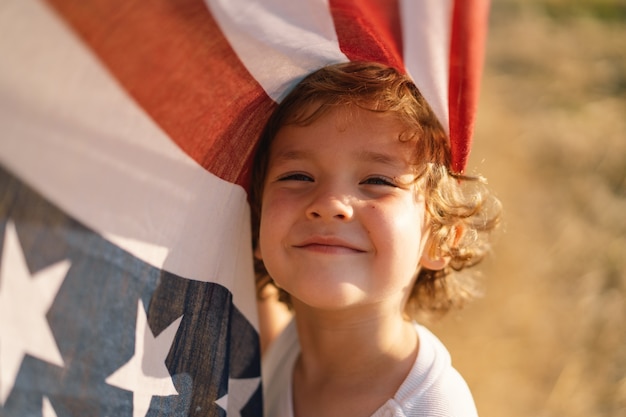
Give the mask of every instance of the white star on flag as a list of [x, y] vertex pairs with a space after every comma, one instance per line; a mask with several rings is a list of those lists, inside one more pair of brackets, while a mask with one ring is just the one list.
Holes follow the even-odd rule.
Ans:
[[70, 262], [66, 260], [54, 264], [31, 276], [13, 222], [9, 221], [6, 225], [0, 277], [0, 405], [4, 404], [14, 386], [17, 375], [24, 356], [28, 354], [41, 360], [63, 367], [64, 362], [46, 318], [47, 313], [70, 267]]
[[49, 397], [44, 397], [43, 399], [42, 412], [42, 417], [57, 417], [57, 415], [48, 398]]
[[177, 332], [183, 316], [180, 317], [167, 327], [159, 336], [155, 337], [148, 325], [146, 312], [140, 299], [138, 305], [135, 336], [135, 351], [133, 357], [124, 365], [106, 379], [108, 384], [133, 392], [133, 417], [143, 417], [147, 414], [153, 396], [162, 396], [179, 395], [173, 384], [169, 371], [165, 365], [165, 361]]
[[248, 402], [250, 398], [257, 389], [260, 381], [259, 377], [254, 378], [242, 379], [229, 379], [228, 388], [228, 392], [237, 394], [231, 395], [227, 394], [215, 401], [216, 404], [226, 411], [228, 417], [241, 417], [240, 411]]

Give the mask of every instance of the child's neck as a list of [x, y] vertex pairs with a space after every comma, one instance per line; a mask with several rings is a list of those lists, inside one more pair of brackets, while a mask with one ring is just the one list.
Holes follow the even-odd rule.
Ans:
[[296, 305], [296, 319], [301, 347], [301, 354], [294, 372], [294, 406], [297, 417], [305, 417], [312, 411], [311, 415], [334, 415], [369, 416], [393, 396], [413, 366], [418, 350], [418, 339], [413, 324], [403, 319], [401, 313], [392, 309], [369, 311], [324, 312]]

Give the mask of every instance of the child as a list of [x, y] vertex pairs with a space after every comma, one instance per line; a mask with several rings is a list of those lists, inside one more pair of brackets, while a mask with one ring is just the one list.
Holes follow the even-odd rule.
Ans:
[[[266, 417], [399, 416], [476, 416], [474, 401], [462, 377], [451, 367], [449, 354], [436, 337], [415, 321], [424, 313], [441, 314], [464, 303], [475, 292], [471, 283], [458, 277], [456, 271], [479, 262], [487, 250], [486, 234], [494, 228], [499, 214], [499, 203], [481, 187], [465, 191], [464, 183], [480, 183], [459, 174], [450, 173], [450, 146], [443, 128], [409, 77], [381, 64], [354, 62], [325, 67], [304, 78], [276, 109], [263, 131], [255, 160], [251, 198], [255, 265], [261, 298], [260, 304]], [[272, 304], [272, 295], [278, 293], [294, 312], [294, 319], [274, 341], [286, 320]]]

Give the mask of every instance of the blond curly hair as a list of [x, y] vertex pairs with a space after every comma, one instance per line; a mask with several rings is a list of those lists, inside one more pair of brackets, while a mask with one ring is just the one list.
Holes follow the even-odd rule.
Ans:
[[[449, 258], [448, 266], [441, 270], [420, 269], [405, 307], [405, 313], [412, 319], [443, 315], [452, 308], [461, 307], [478, 293], [474, 277], [459, 273], [462, 269], [475, 265], [482, 260], [490, 248], [489, 235], [498, 223], [501, 210], [499, 201], [488, 191], [481, 177], [471, 177], [450, 171], [450, 146], [448, 137], [434, 113], [415, 85], [409, 77], [395, 69], [381, 64], [368, 62], [350, 62], [323, 67], [304, 78], [278, 106], [270, 117], [261, 135], [253, 164], [250, 195], [253, 249], [258, 245], [262, 198], [271, 142], [285, 124], [308, 125], [335, 107], [356, 106], [374, 112], [394, 114], [407, 127], [398, 140], [415, 142], [415, 167], [418, 189], [425, 194], [427, 223], [430, 229], [428, 250], [431, 256]], [[255, 258], [255, 271], [258, 294], [268, 285], [275, 285], [261, 260]], [[290, 306], [290, 295], [279, 288], [279, 299]]]

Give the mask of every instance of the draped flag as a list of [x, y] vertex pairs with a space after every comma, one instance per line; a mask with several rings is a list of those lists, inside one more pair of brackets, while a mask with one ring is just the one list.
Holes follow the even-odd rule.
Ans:
[[262, 407], [258, 337], [247, 196], [251, 158], [260, 129], [281, 98], [305, 75], [323, 65], [350, 60], [372, 60], [392, 65], [410, 74], [451, 136], [454, 171], [462, 172], [468, 158], [486, 28], [487, 0], [141, 0], [0, 0], [0, 416], [261, 416]]

